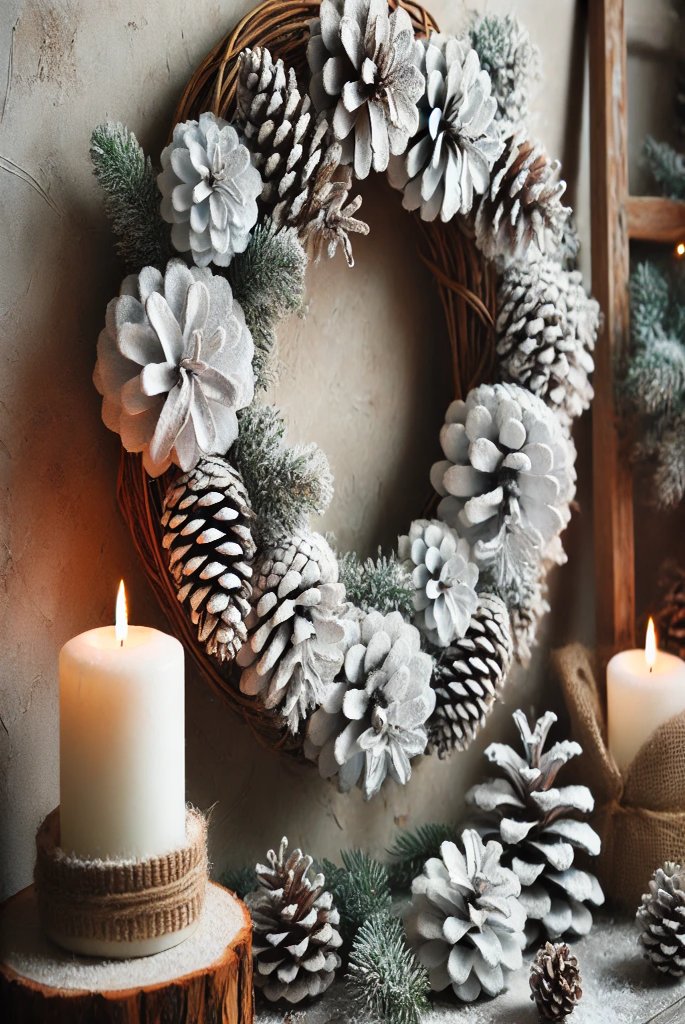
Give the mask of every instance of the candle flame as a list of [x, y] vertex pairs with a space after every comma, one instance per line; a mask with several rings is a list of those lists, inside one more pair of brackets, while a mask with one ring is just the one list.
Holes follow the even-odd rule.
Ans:
[[128, 634], [128, 616], [127, 609], [126, 594], [123, 580], [121, 580], [118, 590], [116, 602], [115, 623], [115, 635], [117, 640], [123, 646]]
[[650, 616], [648, 623], [646, 634], [645, 647], [645, 659], [648, 667], [651, 673], [656, 661], [657, 649], [655, 629], [653, 620]]

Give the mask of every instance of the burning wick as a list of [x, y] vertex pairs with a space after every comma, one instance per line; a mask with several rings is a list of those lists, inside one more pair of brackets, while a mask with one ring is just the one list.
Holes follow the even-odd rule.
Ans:
[[118, 590], [116, 602], [115, 621], [115, 637], [120, 643], [120, 647], [123, 647], [128, 633], [128, 622], [126, 596], [123, 579], [121, 580]]
[[650, 616], [648, 623], [645, 642], [645, 659], [651, 675], [656, 661], [657, 650], [655, 629], [653, 620]]

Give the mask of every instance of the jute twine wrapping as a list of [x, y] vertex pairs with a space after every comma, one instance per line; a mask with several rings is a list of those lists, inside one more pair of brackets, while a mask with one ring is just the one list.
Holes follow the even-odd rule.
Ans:
[[205, 817], [190, 807], [186, 815], [186, 845], [165, 855], [141, 861], [85, 861], [66, 854], [59, 846], [59, 807], [43, 821], [36, 836], [37, 856], [34, 877], [42, 923], [48, 934], [120, 942], [140, 941], [177, 932], [194, 923], [202, 911], [208, 875]]
[[584, 748], [578, 763], [583, 782], [591, 789], [595, 798], [594, 826], [602, 839], [602, 849], [595, 868], [608, 900], [619, 908], [634, 912], [655, 868], [667, 860], [685, 863], [685, 712], [678, 714], [662, 725], [642, 747], [623, 778], [608, 748], [605, 715], [591, 657], [581, 645], [573, 645], [553, 653], [553, 657], [571, 720], [573, 738]]
[[[148, 478], [140, 456], [122, 451], [118, 489], [119, 502], [148, 579], [177, 636], [196, 663], [203, 677], [250, 726], [258, 740], [268, 747], [283, 750], [302, 759], [302, 735], [292, 736], [278, 713], [265, 708], [256, 698], [241, 693], [233, 666], [223, 667], [206, 653], [183, 606], [179, 603], [162, 544], [161, 511], [165, 492], [175, 474], [173, 470], [156, 479]], [[439, 221], [427, 223], [401, 209], [401, 196], [396, 192], [398, 217], [413, 217], [420, 237], [418, 257], [431, 273], [445, 319], [445, 342], [450, 350], [454, 398], [463, 398], [474, 385], [492, 380], [495, 359], [494, 327], [496, 280], [493, 267], [484, 260], [474, 242], [457, 219], [447, 225]], [[251, 11], [217, 43], [194, 72], [180, 100], [171, 126], [208, 110], [231, 121], [234, 115], [239, 55], [245, 47], [266, 46], [296, 71], [301, 85], [306, 91], [307, 73], [306, 51], [310, 21], [318, 15], [320, 0], [266, 0]], [[409, 14], [416, 37], [425, 36], [438, 27], [429, 12], [413, 0], [389, 0], [391, 8], [402, 6]]]

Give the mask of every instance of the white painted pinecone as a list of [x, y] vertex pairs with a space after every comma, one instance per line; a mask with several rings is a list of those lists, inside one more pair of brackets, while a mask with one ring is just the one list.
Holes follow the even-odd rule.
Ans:
[[493, 166], [489, 184], [477, 206], [475, 221], [475, 234], [477, 245], [488, 259], [500, 259], [506, 263], [528, 263], [526, 257], [533, 251], [555, 253], [559, 250], [566, 222], [571, 211], [560, 202], [566, 188], [566, 182], [558, 178], [560, 161], [551, 161], [542, 147], [528, 140], [523, 132], [505, 138], [503, 151]]
[[283, 837], [277, 854], [273, 849], [267, 855], [268, 865], [257, 865], [258, 889], [245, 897], [253, 920], [254, 984], [269, 1001], [295, 1004], [320, 995], [330, 987], [341, 964], [339, 949], [343, 943], [338, 929], [339, 915], [330, 892], [325, 889], [324, 874], [311, 875], [312, 859], [297, 849], [287, 856], [287, 839]]
[[599, 305], [584, 290], [580, 272], [565, 270], [551, 259], [539, 258], [521, 266], [512, 266], [505, 271], [500, 281], [498, 292], [497, 338], [498, 366], [504, 380], [521, 385], [540, 397], [559, 417], [566, 427], [590, 405], [594, 393], [589, 378], [594, 369], [593, 356], [599, 324]]
[[448, 840], [441, 844], [441, 857], [428, 859], [422, 873], [412, 882], [412, 898], [405, 914], [407, 937], [421, 963], [427, 968], [431, 990], [441, 992], [450, 987], [460, 1000], [471, 1003], [482, 994], [495, 997], [504, 989], [507, 974], [522, 967], [522, 949], [525, 944], [525, 912], [518, 898], [520, 885], [515, 873], [501, 865], [502, 846], [494, 841], [484, 844], [477, 832], [467, 828], [461, 835], [461, 848]]
[[600, 852], [600, 839], [588, 822], [579, 819], [593, 810], [594, 802], [590, 790], [585, 786], [557, 784], [558, 771], [572, 758], [582, 753], [581, 747], [573, 741], [558, 742], [543, 753], [549, 731], [557, 716], [550, 711], [543, 715], [531, 729], [524, 713], [519, 710], [512, 715], [521, 736], [523, 756], [506, 744], [493, 743], [485, 750], [486, 757], [500, 769], [501, 776], [475, 786], [467, 794], [467, 801], [485, 815], [481, 830], [485, 838], [497, 838], [504, 847], [503, 863], [512, 868], [521, 881], [521, 900], [529, 920], [528, 935], [532, 940], [540, 930], [551, 940], [567, 934], [585, 935], [592, 926], [592, 914], [587, 904], [601, 905], [605, 900], [596, 876], [573, 865], [576, 848], [593, 857]]
[[398, 555], [407, 571], [411, 573], [414, 592], [415, 623], [429, 641], [438, 647], [445, 647], [465, 634], [478, 602], [475, 586], [478, 579], [478, 567], [471, 561], [469, 544], [454, 529], [439, 521], [421, 519], [411, 523], [409, 534], [399, 538]]
[[503, 147], [495, 117], [496, 101], [492, 96], [489, 74], [481, 69], [478, 54], [465, 41], [449, 36], [434, 34], [416, 45], [427, 86], [419, 104], [419, 127], [409, 145], [405, 156], [395, 158], [390, 162], [388, 178], [393, 186], [403, 191], [403, 206], [409, 210], [420, 210], [421, 219], [449, 221], [457, 214], [469, 214], [476, 195], [484, 193], [488, 185], [492, 168]]
[[430, 685], [432, 658], [421, 650], [419, 631], [395, 611], [385, 616], [375, 611], [364, 613], [354, 609], [348, 620], [347, 648], [342, 675], [325, 688], [322, 704], [309, 721], [304, 747], [306, 756], [317, 762], [323, 778], [337, 777], [339, 787], [344, 793], [358, 784], [367, 800], [377, 794], [387, 775], [405, 785], [411, 776], [411, 759], [424, 753], [427, 741], [426, 724], [436, 701]]
[[253, 610], [248, 619], [248, 639], [236, 659], [242, 670], [240, 686], [242, 692], [260, 698], [266, 708], [277, 711], [293, 734], [298, 733], [301, 723], [313, 709], [319, 707], [343, 661], [345, 629], [343, 624], [345, 593], [344, 586], [338, 582], [338, 566], [336, 558], [324, 538], [315, 534], [296, 534], [265, 551], [254, 581]]
[[257, 201], [263, 187], [259, 171], [252, 165], [249, 150], [241, 143], [236, 129], [210, 112], [200, 114], [199, 121], [191, 120], [175, 126], [171, 143], [161, 153], [162, 172], [157, 179], [162, 196], [161, 215], [172, 226], [171, 236], [174, 247], [180, 252], [191, 252], [195, 264], [205, 267], [212, 262], [218, 266], [227, 267], [235, 254], [245, 250], [258, 215]]
[[312, 22], [307, 54], [311, 72], [310, 93], [318, 110], [327, 111], [336, 138], [341, 142], [343, 163], [353, 163], [357, 178], [366, 178], [372, 167], [376, 171], [386, 171], [390, 155], [402, 154], [418, 126], [417, 103], [423, 91], [424, 79], [416, 64], [416, 47], [410, 16], [401, 7], [390, 13], [386, 0], [322, 0], [319, 17]]
[[250, 610], [252, 567], [256, 547], [250, 530], [254, 517], [242, 478], [225, 460], [217, 457], [208, 457], [201, 460], [195, 468], [172, 482], [166, 494], [161, 522], [164, 529], [163, 546], [168, 552], [170, 572], [176, 585], [178, 600], [187, 607], [192, 622], [197, 628], [198, 638], [209, 654], [222, 661], [233, 659], [247, 638], [246, 620]]
[[483, 727], [496, 702], [501, 696], [512, 660], [513, 647], [508, 610], [502, 600], [494, 594], [479, 594], [478, 604], [464, 636], [456, 640], [445, 651], [437, 652], [433, 681], [436, 698], [436, 706], [429, 723], [429, 753], [436, 752], [441, 759], [455, 750], [462, 751], [467, 749]]
[[442, 497], [437, 514], [471, 542], [476, 562], [489, 567], [498, 586], [506, 586], [517, 576], [541, 560], [550, 542], [558, 536], [570, 520], [570, 502], [575, 492], [574, 447], [554, 413], [536, 396], [512, 383], [476, 386], [464, 400], [455, 400], [448, 409], [440, 440], [446, 459], [432, 466], [431, 483]]
[[209, 269], [188, 268], [179, 258], [169, 262], [163, 275], [152, 266], [124, 279], [119, 297], [112, 300], [107, 307], [106, 324], [99, 337], [94, 382], [102, 397], [102, 419], [108, 428], [120, 434], [125, 450], [142, 453], [146, 472], [157, 477], [173, 463], [185, 471], [192, 469], [203, 455], [224, 454], [238, 437], [237, 411], [250, 404], [254, 396], [253, 341], [240, 306], [234, 299], [227, 278], [212, 274]]
[[662, 866], [657, 868], [649, 883], [649, 891], [643, 895], [635, 918], [640, 932], [639, 939], [645, 957], [658, 972], [674, 977], [685, 977], [685, 873], [680, 865], [668, 861]]

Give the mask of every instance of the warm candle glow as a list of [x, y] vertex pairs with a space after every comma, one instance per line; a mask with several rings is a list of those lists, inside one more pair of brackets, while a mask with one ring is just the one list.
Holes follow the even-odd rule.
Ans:
[[651, 672], [655, 664], [657, 651], [655, 629], [653, 620], [650, 616], [648, 623], [645, 642], [645, 659], [648, 667]]
[[675, 255], [679, 258], [685, 257], [685, 242], [678, 242], [675, 248]]
[[117, 640], [123, 646], [128, 634], [128, 621], [126, 595], [123, 581], [121, 579], [117, 595], [115, 618], [115, 635]]

